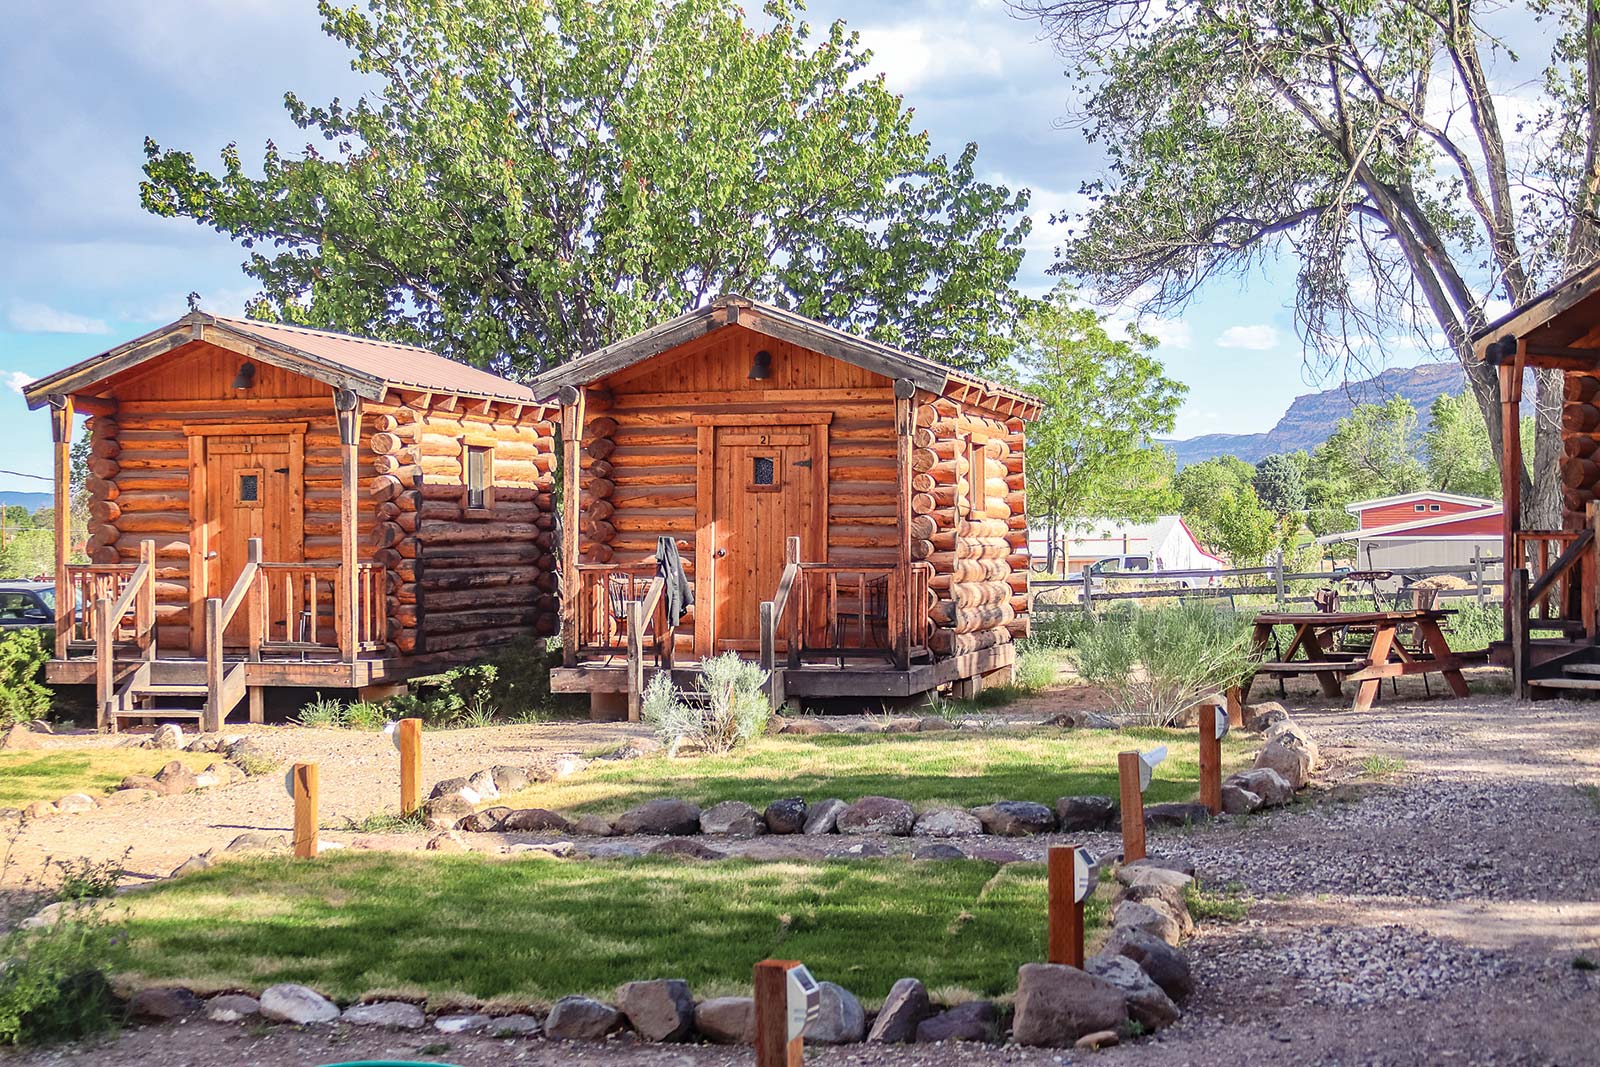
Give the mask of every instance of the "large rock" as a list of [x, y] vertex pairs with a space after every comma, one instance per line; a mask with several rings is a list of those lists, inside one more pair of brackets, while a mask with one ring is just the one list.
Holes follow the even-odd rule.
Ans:
[[923, 982], [909, 977], [898, 980], [892, 987], [867, 1036], [869, 1042], [901, 1043], [913, 1040], [916, 1035], [917, 1026], [934, 1011]]
[[1102, 955], [1121, 955], [1137, 963], [1175, 1003], [1186, 999], [1193, 990], [1193, 982], [1191, 968], [1184, 953], [1161, 939], [1135, 927], [1116, 927], [1102, 948]]
[[1068, 1047], [1085, 1034], [1103, 1030], [1119, 1030], [1128, 1018], [1125, 996], [1117, 987], [1082, 970], [1065, 965], [1030, 963], [1019, 968], [1012, 1037], [1021, 1045], [1051, 1047]]
[[556, 1002], [544, 1024], [546, 1035], [553, 1039], [593, 1041], [602, 1039], [622, 1024], [622, 1014], [610, 1006], [587, 997], [566, 996]]
[[1267, 743], [1257, 755], [1255, 767], [1273, 770], [1281, 776], [1295, 789], [1302, 788], [1310, 782], [1313, 771], [1311, 755], [1304, 747], [1279, 739]]
[[1058, 828], [1062, 832], [1106, 831], [1112, 826], [1117, 814], [1117, 805], [1111, 798], [1098, 795], [1060, 797], [1055, 806]]
[[99, 806], [95, 799], [84, 793], [72, 793], [59, 798], [55, 803], [59, 812], [66, 814], [82, 813], [92, 811]]
[[1118, 868], [1116, 876], [1118, 881], [1125, 886], [1148, 883], [1159, 883], [1186, 886], [1194, 880], [1194, 869], [1191, 863], [1175, 863], [1157, 857], [1146, 858], [1125, 863]]
[[1140, 1024], [1149, 1032], [1170, 1025], [1182, 1016], [1176, 1005], [1160, 986], [1134, 961], [1119, 954], [1107, 955], [1101, 954], [1085, 960], [1085, 971], [1117, 987], [1124, 995], [1129, 1017]]
[[39, 735], [24, 724], [18, 723], [7, 728], [0, 736], [0, 750], [11, 751], [42, 750], [45, 746]]
[[1245, 705], [1242, 711], [1243, 722], [1246, 728], [1258, 732], [1263, 732], [1280, 722], [1290, 721], [1290, 716], [1279, 702], [1264, 702], [1257, 704]]
[[425, 821], [431, 830], [451, 830], [462, 820], [472, 817], [476, 814], [471, 803], [460, 794], [449, 794], [429, 799], [424, 804], [422, 809]]
[[260, 1015], [260, 1003], [256, 998], [242, 994], [223, 994], [207, 999], [205, 1006], [206, 1018], [216, 1022], [237, 1022]]
[[503, 820], [514, 810], [502, 804], [478, 811], [460, 821], [456, 829], [467, 832], [496, 832], [501, 830]]
[[1151, 805], [1145, 808], [1144, 815], [1147, 827], [1174, 827], [1179, 828], [1202, 825], [1212, 818], [1210, 811], [1203, 805], [1198, 803], [1187, 803], [1170, 802]]
[[146, 788], [119, 788], [118, 790], [107, 795], [101, 799], [103, 806], [121, 806], [149, 801], [160, 795], [156, 791]]
[[143, 989], [135, 993], [129, 1001], [127, 1009], [129, 1016], [136, 1019], [155, 1020], [170, 1020], [185, 1017], [201, 1010], [202, 1002], [190, 989], [180, 987]]
[[494, 1017], [486, 1028], [486, 1032], [497, 1037], [533, 1037], [542, 1033], [544, 1027], [535, 1016], [524, 1014], [513, 1014], [513, 1015]]
[[468, 778], [468, 787], [477, 793], [480, 802], [499, 799], [500, 793], [493, 770], [485, 768], [475, 773]]
[[175, 760], [168, 763], [159, 770], [154, 777], [159, 786], [159, 791], [166, 795], [180, 795], [194, 790], [197, 786], [197, 776], [180, 761]]
[[994, 1005], [987, 1001], [969, 1001], [929, 1017], [918, 1024], [914, 1039], [919, 1043], [958, 1041], [991, 1042], [997, 1038], [998, 1013]]
[[746, 802], [730, 800], [719, 803], [701, 812], [699, 820], [699, 829], [702, 834], [735, 837], [752, 837], [767, 833], [767, 825], [761, 812]]
[[541, 833], [571, 833], [573, 829], [572, 824], [564, 817], [555, 812], [538, 808], [510, 811], [500, 821], [498, 829], [502, 831], [515, 831]]
[[340, 1010], [335, 1004], [314, 991], [302, 985], [287, 983], [280, 983], [267, 988], [260, 997], [260, 1014], [268, 1020], [303, 1025], [335, 1022], [340, 1016]]
[[1175, 946], [1182, 940], [1183, 926], [1181, 920], [1166, 909], [1155, 904], [1137, 901], [1120, 901], [1113, 906], [1112, 919], [1114, 927], [1130, 927], [1141, 930]]
[[183, 731], [179, 725], [168, 723], [157, 727], [151, 739], [152, 747], [159, 749], [181, 750], [185, 744]]
[[417, 1005], [405, 1002], [389, 1001], [354, 1005], [346, 1009], [341, 1016], [342, 1022], [357, 1026], [372, 1026], [411, 1030], [420, 1029], [426, 1025], [425, 1013]]
[[802, 797], [791, 797], [777, 800], [768, 805], [764, 812], [763, 817], [769, 831], [774, 834], [800, 834], [804, 829], [808, 814], [807, 802]]
[[909, 836], [915, 822], [915, 813], [909, 804], [899, 799], [877, 796], [869, 796], [862, 798], [839, 813], [837, 819], [837, 830], [844, 834], [867, 834], [874, 833], [895, 836]]
[[1222, 812], [1232, 815], [1250, 814], [1263, 806], [1263, 799], [1257, 794], [1246, 789], [1232, 778], [1223, 782], [1221, 788]]
[[974, 809], [973, 813], [981, 820], [987, 833], [1004, 836], [1025, 836], [1054, 832], [1057, 825], [1055, 812], [1045, 805], [1033, 802], [1019, 801], [1000, 801], [995, 803]]
[[429, 799], [435, 799], [453, 796], [459, 796], [466, 800], [469, 805], [475, 805], [483, 799], [481, 795], [470, 786], [468, 777], [453, 777], [438, 781], [429, 794]]
[[521, 767], [502, 765], [498, 765], [489, 769], [494, 785], [501, 795], [510, 794], [526, 788], [530, 783], [530, 778], [526, 770]]
[[1178, 920], [1182, 934], [1186, 937], [1194, 932], [1195, 927], [1183, 888], [1169, 885], [1141, 884], [1123, 888], [1117, 899], [1144, 903], [1162, 909]]
[[658, 798], [629, 810], [613, 821], [613, 830], [619, 834], [676, 835], [691, 835], [699, 833], [701, 812], [698, 806], [685, 800], [672, 798]]
[[683, 980], [672, 979], [629, 982], [618, 989], [617, 1006], [633, 1027], [645, 1040], [655, 1042], [678, 1041], [688, 1036], [694, 1025], [695, 1006], [688, 984]]
[[1235, 783], [1240, 787], [1260, 797], [1262, 806], [1270, 807], [1283, 805], [1292, 802], [1294, 798], [1294, 788], [1280, 773], [1269, 767], [1261, 767], [1237, 772], [1224, 781], [1224, 789], [1230, 783]]
[[937, 809], [923, 813], [916, 818], [911, 832], [913, 836], [938, 837], [950, 837], [983, 834], [985, 825], [975, 814], [959, 809]]
[[713, 1043], [728, 1045], [754, 1045], [756, 1036], [754, 999], [749, 997], [721, 997], [708, 1000], [696, 1006], [694, 1014], [694, 1025], [697, 1032]]
[[837, 726], [818, 719], [810, 718], [788, 719], [779, 732], [786, 735], [813, 735], [837, 732]]
[[819, 1011], [817, 1017], [804, 1028], [803, 1037], [809, 1043], [832, 1045], [849, 1044], [862, 1041], [866, 1033], [866, 1019], [864, 1010], [853, 994], [833, 982], [819, 982]]
[[824, 835], [836, 832], [838, 816], [848, 807], [843, 800], [831, 797], [809, 808], [802, 831], [806, 835]]
[[248, 831], [238, 835], [224, 848], [224, 852], [235, 853], [254, 851], [284, 851], [290, 848], [292, 843], [289, 837], [284, 834], [259, 831]]

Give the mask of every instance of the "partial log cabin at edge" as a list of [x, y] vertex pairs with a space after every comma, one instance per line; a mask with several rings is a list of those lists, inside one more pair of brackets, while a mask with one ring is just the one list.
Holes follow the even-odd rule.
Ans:
[[[260, 618], [241, 606], [223, 639], [229, 664], [245, 661], [251, 690], [275, 684], [333, 687], [380, 684], [477, 658], [488, 646], [556, 631], [552, 414], [527, 387], [411, 347], [295, 327], [197, 314], [35, 383], [25, 391], [31, 406], [90, 413], [88, 568], [58, 563], [59, 581], [80, 587], [124, 581], [140, 560], [142, 542], [155, 541], [155, 643], [158, 661], [206, 656], [206, 600], [227, 597], [248, 565], [251, 538], [263, 545], [253, 591]], [[62, 631], [49, 673], [57, 682], [85, 681], [87, 623]]]
[[[589, 355], [533, 382], [536, 392], [562, 399], [573, 498], [564, 535], [574, 563], [563, 578], [565, 666], [552, 677], [557, 688], [594, 693], [597, 712], [618, 689], [616, 666], [625, 638], [617, 592], [651, 571], [660, 537], [676, 541], [697, 601], [673, 637], [677, 661], [733, 650], [752, 659], [760, 653], [762, 604], [777, 598], [790, 537], [798, 539], [804, 644], [818, 662], [800, 664], [785, 645], [787, 692], [847, 696], [904, 695], [1010, 668], [1010, 643], [1028, 627], [1024, 449], [1026, 424], [1039, 412], [1035, 399], [752, 300], [723, 296], [710, 305]], [[890, 646], [903, 634], [916, 651], [914, 666]], [[806, 677], [824, 659], [834, 666], [825, 686]]]

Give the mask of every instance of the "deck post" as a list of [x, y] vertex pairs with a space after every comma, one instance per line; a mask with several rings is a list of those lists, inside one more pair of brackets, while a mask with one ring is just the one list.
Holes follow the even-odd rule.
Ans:
[[644, 684], [643, 630], [645, 623], [641, 601], [629, 600], [626, 608], [627, 632], [626, 636], [627, 656], [627, 710], [629, 722], [640, 722], [642, 717], [642, 699]]
[[153, 660], [157, 658], [156, 601], [155, 595], [156, 567], [155, 543], [153, 539], [145, 539], [140, 542], [140, 566], [144, 568], [145, 578], [136, 599], [136, 623], [139, 645], [143, 660]]
[[[800, 669], [802, 648], [804, 644], [809, 611], [808, 596], [804, 572], [800, 571], [796, 576], [795, 586], [791, 587], [790, 597], [791, 601], [798, 597], [798, 603], [785, 607], [785, 619], [793, 620], [785, 624], [787, 669]], [[790, 536], [785, 539], [785, 564], [798, 566], [800, 562], [801, 542], [799, 536]]]
[[[74, 597], [69, 588], [68, 563], [70, 556], [70, 500], [71, 442], [75, 400], [69, 395], [54, 394], [49, 397], [53, 446], [55, 581], [58, 608], [58, 617], [55, 631], [55, 659], [66, 659], [72, 624], [72, 613], [74, 609]], [[64, 604], [67, 622], [64, 627], [59, 617]], [[86, 603], [81, 610], [88, 612], [92, 606]]]
[[223, 684], [225, 669], [223, 642], [223, 628], [221, 616], [222, 600], [216, 597], [206, 598], [204, 619], [205, 635], [205, 661], [207, 694], [201, 729], [205, 732], [214, 732], [220, 730], [222, 722]]
[[561, 635], [564, 667], [574, 667], [577, 663], [579, 602], [582, 594], [577, 571], [579, 508], [579, 445], [584, 419], [584, 392], [577, 388], [568, 385], [559, 391], [558, 398], [561, 404], [562, 468], [562, 514], [560, 551], [561, 585], [559, 601]]
[[91, 605], [85, 605], [84, 611], [93, 611], [96, 651], [96, 689], [97, 705], [101, 728], [114, 730], [116, 725], [113, 684], [114, 660], [113, 603], [111, 599], [103, 597]]
[[1502, 519], [1502, 574], [1506, 577], [1507, 589], [1503, 602], [1505, 635], [1508, 642], [1516, 642], [1517, 627], [1526, 626], [1525, 610], [1520, 620], [1513, 619], [1509, 580], [1513, 572], [1522, 568], [1524, 561], [1517, 557], [1517, 535], [1520, 530], [1521, 480], [1523, 469], [1520, 434], [1520, 408], [1523, 374], [1526, 358], [1526, 344], [1519, 339], [1514, 359], [1498, 367], [1500, 388], [1502, 445], [1501, 470], [1503, 514]]
[[902, 671], [910, 670], [910, 625], [919, 610], [926, 610], [925, 605], [916, 604], [912, 596], [911, 568], [912, 562], [911, 548], [912, 448], [915, 427], [914, 384], [910, 379], [900, 378], [894, 384], [897, 449], [896, 476], [897, 555], [894, 581], [890, 581], [889, 635], [892, 641], [896, 668]]
[[759, 649], [760, 667], [767, 675], [767, 687], [770, 710], [776, 711], [781, 702], [781, 688], [778, 682], [775, 649], [776, 643], [774, 605], [773, 601], [762, 601], [759, 606]]
[[1507, 572], [1505, 600], [1509, 630], [1508, 637], [1512, 659], [1513, 682], [1518, 699], [1529, 700], [1530, 688], [1527, 672], [1529, 664], [1529, 576], [1527, 568], [1518, 568]]
[[357, 451], [360, 423], [359, 399], [353, 391], [341, 389], [334, 394], [340, 440], [341, 495], [340, 504], [340, 556], [339, 587], [335, 611], [341, 660], [353, 663], [357, 647], [355, 633], [360, 601], [358, 569], [356, 565], [358, 536], [357, 526], [358, 460]]

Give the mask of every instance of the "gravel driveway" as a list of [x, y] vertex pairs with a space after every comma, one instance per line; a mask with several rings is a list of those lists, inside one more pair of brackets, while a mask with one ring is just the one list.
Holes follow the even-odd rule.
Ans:
[[[1600, 956], [1600, 705], [1557, 702], [1528, 705], [1492, 698], [1382, 706], [1363, 715], [1331, 710], [1296, 713], [1334, 763], [1318, 796], [1287, 811], [1153, 839], [1156, 849], [1192, 857], [1214, 885], [1237, 882], [1256, 900], [1246, 921], [1208, 924], [1190, 945], [1198, 984], [1183, 1021], [1152, 1038], [1101, 1053], [964, 1047], [855, 1047], [807, 1052], [815, 1065], [1146, 1064], [1166, 1066], [1227, 1064], [1600, 1064], [1600, 973], [1574, 965]], [[246, 1027], [192, 1023], [130, 1031], [103, 1046], [34, 1052], [14, 1059], [20, 1065], [71, 1063], [149, 1067], [321, 1064], [367, 1057], [427, 1058], [465, 1065], [500, 1064], [710, 1067], [754, 1062], [749, 1051], [691, 1047], [567, 1046], [545, 1042], [273, 1028], [260, 1037]]]

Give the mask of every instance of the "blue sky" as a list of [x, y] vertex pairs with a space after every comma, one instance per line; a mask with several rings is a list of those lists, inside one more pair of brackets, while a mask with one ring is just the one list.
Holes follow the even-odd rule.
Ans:
[[[50, 466], [47, 417], [25, 409], [19, 384], [129, 339], [183, 314], [185, 293], [199, 291], [208, 310], [236, 314], [255, 289], [239, 269], [245, 253], [222, 236], [188, 221], [156, 219], [140, 211], [137, 189], [145, 135], [214, 166], [218, 150], [235, 140], [250, 160], [270, 137], [286, 147], [303, 143], [281, 108], [286, 89], [316, 102], [361, 91], [344, 50], [323, 36], [313, 0], [8, 0], [7, 31], [0, 39], [0, 188], [0, 401], [0, 467], [47, 475]], [[1043, 292], [1059, 231], [1046, 222], [1051, 213], [1076, 207], [1079, 184], [1098, 175], [1101, 161], [1075, 130], [1059, 127], [1075, 88], [1032, 24], [1014, 20], [999, 1], [909, 0], [902, 2], [814, 2], [808, 14], [815, 25], [844, 16], [875, 52], [873, 64], [910, 103], [941, 149], [955, 154], [968, 139], [978, 141], [984, 176], [1032, 190], [1034, 226], [1022, 282]], [[1296, 394], [1333, 384], [1307, 374], [1293, 329], [1286, 270], [1205, 291], [1182, 315], [1144, 324], [1159, 337], [1168, 372], [1191, 387], [1177, 435], [1268, 430]], [[0, 474], [0, 490], [46, 490], [48, 483]], [[1409, 349], [1391, 357], [1389, 366], [1431, 358]]]

